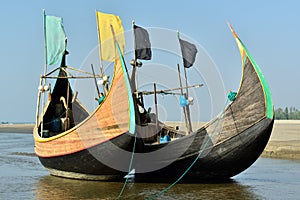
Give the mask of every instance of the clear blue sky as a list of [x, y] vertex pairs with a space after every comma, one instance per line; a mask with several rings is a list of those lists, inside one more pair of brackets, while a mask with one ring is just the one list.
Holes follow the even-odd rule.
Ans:
[[175, 30], [179, 30], [203, 46], [218, 67], [224, 81], [225, 89], [236, 88], [239, 83], [241, 71], [240, 57], [231, 34], [225, 21], [229, 20], [262, 70], [270, 86], [275, 107], [295, 106], [300, 109], [300, 86], [299, 82], [300, 72], [299, 48], [300, 44], [300, 3], [296, 0], [279, 1], [263, 0], [242, 1], [234, 0], [225, 1], [219, 0], [212, 0], [208, 1], [198, 0], [175, 1], [171, 0], [153, 0], [149, 1], [133, 0], [90, 0], [86, 1], [72, 0], [10, 0], [1, 2], [0, 22], [1, 26], [0, 39], [1, 46], [0, 51], [1, 61], [0, 84], [1, 97], [0, 102], [0, 121], [21, 122], [33, 122], [35, 115], [36, 99], [39, 76], [43, 71], [44, 56], [43, 37], [43, 20], [42, 9], [46, 10], [47, 14], [60, 16], [64, 18], [64, 24], [68, 39], [68, 48], [71, 53], [68, 59], [68, 65], [77, 66], [81, 64], [87, 55], [97, 44], [97, 37], [95, 15], [96, 9], [109, 13], [113, 13], [120, 16], [125, 30], [129, 30], [133, 19], [145, 27], [160, 27]]

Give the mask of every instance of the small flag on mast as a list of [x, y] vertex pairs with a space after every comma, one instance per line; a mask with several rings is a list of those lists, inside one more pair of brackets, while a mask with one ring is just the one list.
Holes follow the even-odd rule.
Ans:
[[188, 68], [192, 66], [194, 64], [196, 55], [197, 53], [197, 49], [195, 45], [191, 43], [181, 39], [178, 37], [181, 49], [183, 60], [184, 67]]
[[135, 42], [135, 55], [137, 59], [147, 60], [151, 60], [152, 56], [150, 38], [149, 40], [149, 35], [146, 29], [143, 28], [135, 25], [132, 27], [134, 28]]
[[66, 37], [63, 25], [63, 19], [59, 17], [53, 16], [49, 16], [44, 14], [44, 21], [45, 35], [46, 55], [46, 64], [48, 65], [52, 65], [56, 64], [61, 61], [64, 53], [66, 49], [66, 43], [65, 41]]
[[115, 58], [115, 51], [114, 36], [112, 32], [111, 27], [112, 25], [116, 38], [116, 39], [119, 44], [119, 45], [123, 55], [124, 53], [125, 42], [124, 31], [120, 17], [112, 14], [108, 14], [97, 11], [96, 10], [97, 21], [99, 36], [99, 42], [101, 46], [100, 51], [100, 59], [108, 61], [113, 62]]

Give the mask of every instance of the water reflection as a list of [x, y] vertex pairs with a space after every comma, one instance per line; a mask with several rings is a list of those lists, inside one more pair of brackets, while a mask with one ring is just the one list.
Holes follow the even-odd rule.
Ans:
[[[44, 176], [36, 183], [35, 190], [36, 199], [42, 200], [47, 199], [58, 199], [56, 200], [64, 199], [116, 199], [120, 192], [123, 185], [123, 183], [117, 182], [109, 182], [87, 181], [75, 180], [62, 178], [51, 176]], [[255, 194], [250, 186], [245, 186], [237, 182], [233, 181], [229, 183], [207, 184], [179, 184], [173, 187], [172, 189], [155, 199], [244, 199], [246, 200], [261, 199], [263, 198]], [[121, 199], [145, 199], [154, 197], [155, 194], [160, 192], [165, 188], [169, 186], [169, 184], [139, 183], [128, 183]]]

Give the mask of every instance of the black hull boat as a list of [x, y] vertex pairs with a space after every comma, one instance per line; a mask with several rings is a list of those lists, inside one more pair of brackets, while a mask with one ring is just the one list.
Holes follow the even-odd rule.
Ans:
[[[237, 35], [230, 26], [241, 54], [243, 72], [239, 89], [230, 99], [231, 101], [218, 116], [197, 130], [186, 134], [155, 119], [156, 115], [152, 112], [152, 117], [145, 122], [139, 112], [140, 98], [135, 94], [134, 76], [129, 77], [120, 46], [115, 38], [115, 63], [113, 79], [104, 99], [93, 113], [89, 113], [76, 97], [72, 90], [68, 79], [73, 78], [66, 72], [72, 68], [65, 66], [65, 51], [53, 91], [48, 92], [49, 97], [41, 111], [37, 113], [37, 122], [34, 129], [35, 151], [41, 162], [49, 171], [52, 175], [70, 178], [90, 180], [105, 180], [122, 181], [131, 170], [135, 171], [134, 177], [136, 181], [174, 181], [179, 179], [197, 181], [206, 180], [211, 181], [228, 179], [240, 173], [252, 165], [263, 151], [270, 137], [274, 121], [273, 105], [270, 90], [263, 74]], [[51, 73], [42, 75], [40, 84], [44, 84], [44, 79], [50, 78]], [[40, 108], [40, 99], [42, 94], [49, 90], [43, 89], [39, 91], [38, 108]], [[58, 128], [52, 124], [58, 120], [61, 124]], [[67, 99], [63, 106], [59, 106], [61, 99]], [[142, 58], [152, 58], [148, 48], [146, 52], [148, 56]], [[160, 142], [162, 136], [168, 136], [168, 140]], [[134, 71], [138, 62], [133, 61]], [[92, 79], [101, 77], [93, 74]]]

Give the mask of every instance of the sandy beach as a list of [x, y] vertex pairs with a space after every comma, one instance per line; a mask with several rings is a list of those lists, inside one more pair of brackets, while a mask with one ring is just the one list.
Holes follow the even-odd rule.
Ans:
[[0, 133], [32, 133], [34, 126], [34, 124], [0, 124]]
[[275, 121], [271, 137], [264, 151], [261, 156], [264, 157], [274, 158], [285, 159], [291, 159], [300, 160], [300, 120], [275, 120]]
[[[261, 156], [263, 157], [283, 159], [300, 160], [300, 120], [275, 120], [273, 129], [270, 140]], [[33, 128], [35, 124], [0, 124], [0, 133], [32, 133]], [[178, 123], [166, 123], [169, 125], [175, 125]]]

